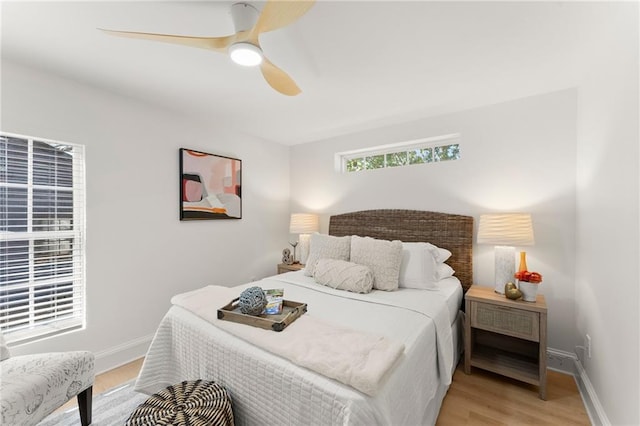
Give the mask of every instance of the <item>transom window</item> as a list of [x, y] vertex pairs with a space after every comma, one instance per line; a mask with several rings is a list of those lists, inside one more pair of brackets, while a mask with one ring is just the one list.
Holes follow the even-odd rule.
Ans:
[[85, 248], [84, 146], [3, 133], [0, 133], [0, 328], [8, 341], [25, 341], [85, 326]]
[[422, 164], [460, 159], [460, 143], [458, 134], [437, 137], [392, 144], [359, 150], [337, 153], [336, 157], [337, 168], [343, 172], [355, 172], [368, 170]]

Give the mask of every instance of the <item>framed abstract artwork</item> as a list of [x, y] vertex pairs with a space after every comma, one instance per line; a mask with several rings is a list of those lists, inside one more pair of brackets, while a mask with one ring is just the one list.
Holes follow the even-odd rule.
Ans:
[[242, 162], [238, 159], [181, 148], [179, 153], [180, 163], [180, 220], [236, 219], [241, 219], [242, 215], [241, 182]]

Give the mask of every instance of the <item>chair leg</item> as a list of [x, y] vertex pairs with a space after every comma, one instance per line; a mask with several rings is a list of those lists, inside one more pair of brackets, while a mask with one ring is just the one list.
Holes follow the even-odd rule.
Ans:
[[81, 424], [83, 426], [87, 426], [91, 424], [92, 420], [92, 385], [77, 395], [77, 400], [80, 414]]

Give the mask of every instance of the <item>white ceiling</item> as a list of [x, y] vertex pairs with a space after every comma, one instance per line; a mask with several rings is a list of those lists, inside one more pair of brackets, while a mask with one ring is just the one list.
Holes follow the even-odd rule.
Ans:
[[[227, 56], [201, 49], [109, 36], [96, 28], [203, 36], [220, 36], [234, 33], [229, 1], [171, 2], [134, 1], [130, 2], [2, 2], [2, 59], [40, 68], [140, 100], [216, 122], [245, 133], [285, 144], [302, 143], [375, 127], [575, 86], [588, 48], [583, 45], [585, 24], [580, 21], [579, 4], [556, 2], [476, 2], [318, 1], [307, 14], [289, 27], [261, 35], [262, 48], [271, 61], [291, 75], [303, 91], [296, 97], [286, 97], [269, 88], [258, 70], [234, 65]], [[251, 2], [260, 9], [263, 3]]]

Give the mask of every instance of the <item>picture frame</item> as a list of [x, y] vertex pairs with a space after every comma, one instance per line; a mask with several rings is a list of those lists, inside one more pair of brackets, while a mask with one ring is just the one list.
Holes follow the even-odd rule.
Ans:
[[242, 219], [242, 198], [241, 193], [242, 163], [240, 159], [213, 154], [180, 147], [179, 152], [180, 176], [180, 221], [203, 220]]

